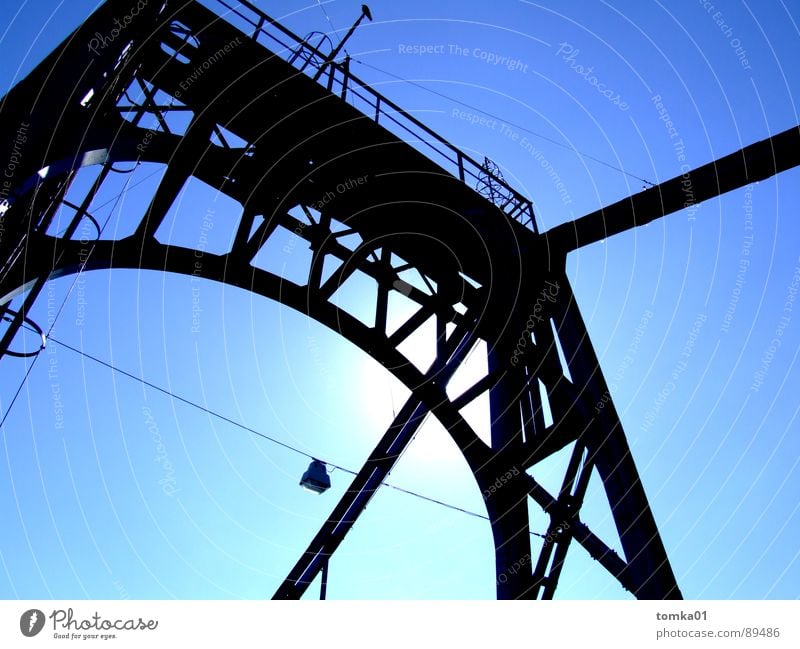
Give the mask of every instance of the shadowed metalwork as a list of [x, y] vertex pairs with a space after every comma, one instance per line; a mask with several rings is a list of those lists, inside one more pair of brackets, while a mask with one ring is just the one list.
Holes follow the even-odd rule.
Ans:
[[[298, 598], [325, 565], [409, 443], [427, 412], [438, 417], [461, 450], [485, 498], [494, 537], [498, 598], [552, 598], [570, 546], [576, 542], [637, 598], [677, 598], [681, 596], [625, 436], [564, 269], [568, 252], [687, 207], [685, 182], [691, 183], [695, 203], [798, 165], [800, 133], [794, 128], [545, 233], [538, 233], [531, 202], [505, 182], [493, 163], [475, 161], [351, 74], [347, 63], [331, 62], [317, 35], [304, 42], [248, 2], [218, 2], [220, 16], [197, 2], [148, 3], [112, 38], [114, 18], [129, 9], [128, 2], [107, 2], [7, 95], [0, 118], [0, 131], [10, 156], [20, 127], [26, 131], [24, 152], [3, 206], [0, 246], [0, 313], [9, 323], [0, 341], [0, 353], [5, 355], [46, 281], [65, 274], [97, 269], [144, 268], [223, 282], [274, 299], [330, 327], [376, 359], [408, 387], [411, 394], [343, 497], [278, 590], [275, 598]], [[236, 228], [229, 250], [219, 253], [162, 243], [157, 230], [189, 179], [197, 179], [241, 204], [240, 213], [220, 215]], [[163, 175], [134, 231], [109, 239], [88, 206], [108, 177], [139, 163], [163, 164]], [[302, 282], [261, 267], [259, 254], [281, 229], [305, 241], [312, 253]], [[602, 480], [625, 557], [618, 555], [580, 520], [580, 512], [591, 474], [596, 470]], [[447, 383], [479, 340], [488, 343], [488, 373], [458, 396], [448, 396]], [[570, 445], [571, 458], [558, 493], [549, 493], [529, 473], [539, 462]], [[373, 317], [362, 320], [335, 299], [340, 288], [357, 278], [371, 287]], [[461, 416], [462, 409], [487, 391], [490, 399], [491, 443], [484, 443]], [[419, 367], [399, 351], [402, 344], [425, 326], [433, 326], [432, 363]], [[528, 517], [528, 497], [549, 515], [550, 525], [537, 557], [532, 551]], [[80, 199], [66, 198], [72, 182], [87, 167], [99, 171]], [[70, 209], [71, 223], [61, 234], [49, 232], [58, 209]], [[405, 300], [412, 314], [398, 324], [390, 315], [392, 300]], [[81, 223], [89, 223], [99, 238], [90, 240], [77, 235]], [[158, 127], [144, 128], [145, 115]]]

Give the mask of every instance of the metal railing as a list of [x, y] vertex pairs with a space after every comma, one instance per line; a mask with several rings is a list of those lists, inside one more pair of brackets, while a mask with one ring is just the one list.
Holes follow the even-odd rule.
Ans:
[[[231, 2], [224, 0], [206, 0], [205, 5], [222, 5], [227, 11], [222, 17], [232, 14], [251, 27], [250, 38], [262, 44], [277, 55], [286, 57], [298, 71], [318, 79], [328, 90], [349, 102], [358, 110], [417, 148], [450, 173], [474, 189], [490, 176], [495, 184], [505, 190], [496, 194], [503, 197], [494, 204], [509, 217], [536, 232], [536, 225], [532, 202], [467, 154], [466, 154], [349, 71], [349, 57], [342, 63], [327, 61], [327, 54], [321, 52], [246, 0]], [[306, 55], [297, 56], [302, 49]]]

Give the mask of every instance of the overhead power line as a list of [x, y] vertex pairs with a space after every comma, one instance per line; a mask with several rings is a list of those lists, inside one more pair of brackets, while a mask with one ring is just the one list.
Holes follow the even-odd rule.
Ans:
[[319, 0], [317, 0], [317, 4], [322, 10], [325, 16], [327, 21], [331, 28], [333, 34], [341, 43], [341, 39], [338, 34], [338, 30], [335, 27], [326, 9], [325, 8], [324, 3]]
[[[96, 246], [96, 240], [92, 244], [86, 256], [81, 263], [75, 275], [67, 293], [59, 306], [45, 335], [45, 341], [54, 328], [87, 263]], [[25, 385], [39, 357], [37, 353], [33, 358], [24, 375], [8, 407], [0, 420], [0, 429], [3, 426], [23, 388]], [[129, 177], [125, 183], [121, 192], [115, 197], [103, 204], [106, 205], [114, 200], [114, 206], [102, 226], [98, 228], [98, 241], [101, 237], [128, 186], [130, 179]], [[22, 326], [29, 329], [23, 322]]]
[[[235, 427], [301, 455], [309, 459], [318, 459], [333, 468], [355, 476], [357, 472], [349, 468], [326, 460], [259, 431], [234, 420], [201, 404], [176, 394], [167, 389], [112, 364], [91, 354], [53, 337], [47, 339], [60, 346], [107, 368], [192, 407], [198, 409]], [[384, 481], [383, 485], [397, 491], [446, 508], [455, 511], [488, 521], [488, 517], [484, 515], [419, 493]], [[544, 534], [530, 531], [531, 535], [544, 538]], [[28, 325], [24, 325], [27, 329], [32, 330]]]
[[557, 146], [578, 154], [582, 157], [624, 174], [631, 178], [651, 186], [656, 186], [653, 182], [629, 172], [613, 164], [564, 143], [497, 115], [482, 108], [473, 105], [423, 85], [412, 80], [407, 79], [354, 57], [351, 60], [391, 77], [414, 86], [420, 89], [485, 115]]

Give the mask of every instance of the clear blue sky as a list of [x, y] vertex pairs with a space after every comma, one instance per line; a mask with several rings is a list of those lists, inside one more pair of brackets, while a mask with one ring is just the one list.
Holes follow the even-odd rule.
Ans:
[[[787, 302], [800, 261], [797, 220], [800, 173], [796, 170], [571, 254], [567, 266], [684, 594], [690, 598], [796, 598], [800, 593], [800, 429], [798, 422], [800, 304]], [[375, 22], [365, 23], [347, 48], [356, 59], [440, 93], [437, 95], [356, 62], [353, 71], [466, 151], [493, 158], [511, 182], [534, 201], [542, 230], [641, 190], [641, 181], [575, 153], [575, 149], [655, 183], [799, 123], [800, 2], [778, 2], [640, 2], [422, 2], [370, 2]], [[316, 498], [296, 486], [308, 460], [52, 344], [35, 366], [3, 426], [0, 453], [0, 598], [259, 598], [271, 595], [351, 480], [339, 470], [332, 474], [333, 489]], [[338, 465], [358, 469], [407, 394], [400, 385], [336, 334], [279, 305], [238, 290], [163, 274], [120, 270], [63, 278], [47, 286], [34, 313], [42, 325], [71, 289], [53, 333], [62, 340], [224, 415]], [[330, 598], [493, 598], [495, 585], [489, 523], [385, 488], [378, 493], [331, 563]], [[90, 13], [95, 3], [6, 0], [0, 92], [5, 92]], [[389, 478], [392, 483], [482, 514], [482, 499], [463, 460], [438, 423], [430, 421]], [[360, 2], [256, 2], [300, 35], [316, 30], [345, 30], [358, 14]], [[575, 546], [564, 569], [559, 597], [612, 598], [628, 596]], [[594, 479], [582, 518], [616, 548], [607, 507]], [[6, 358], [0, 373], [0, 405], [6, 410], [26, 370], [25, 361]], [[233, 208], [225, 199], [189, 192], [176, 210], [178, 224], [200, 205], [220, 216]], [[133, 193], [99, 211], [120, 232], [139, 203]], [[533, 472], [548, 487], [558, 483], [563, 457]], [[303, 252], [299, 243], [289, 256], [278, 248], [273, 262], [293, 273]], [[484, 399], [469, 416], [483, 434], [489, 418]], [[531, 530], [545, 531], [546, 517], [532, 506]], [[170, 235], [196, 237], [199, 223]], [[778, 329], [781, 341], [774, 354], [768, 352]], [[479, 350], [471, 360], [480, 371]]]

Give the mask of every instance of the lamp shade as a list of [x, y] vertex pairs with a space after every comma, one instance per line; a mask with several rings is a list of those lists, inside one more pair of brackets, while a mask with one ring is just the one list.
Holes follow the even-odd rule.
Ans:
[[315, 493], [320, 494], [329, 489], [331, 485], [330, 478], [327, 472], [325, 464], [318, 460], [312, 460], [307, 470], [303, 475], [299, 484], [305, 489]]

